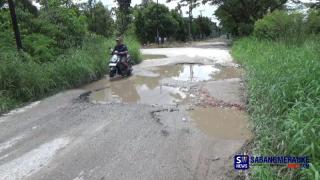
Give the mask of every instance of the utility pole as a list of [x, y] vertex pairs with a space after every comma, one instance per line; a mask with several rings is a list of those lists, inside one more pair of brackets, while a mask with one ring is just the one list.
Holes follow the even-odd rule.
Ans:
[[159, 5], [158, 0], [157, 1], [157, 5], [156, 9], [157, 15], [157, 27], [156, 31], [157, 31], [156, 39], [158, 46], [160, 45], [159, 38], [159, 10], [158, 12]]
[[15, 37], [17, 49], [20, 50], [22, 49], [22, 45], [21, 40], [20, 33], [17, 21], [15, 9], [15, 4], [14, 6], [13, 0], [8, 0], [8, 3], [11, 17], [13, 29]]

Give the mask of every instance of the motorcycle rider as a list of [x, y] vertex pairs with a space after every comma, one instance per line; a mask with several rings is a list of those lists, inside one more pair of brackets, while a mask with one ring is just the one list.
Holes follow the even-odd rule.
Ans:
[[120, 57], [120, 61], [127, 69], [129, 65], [128, 65], [127, 61], [128, 49], [126, 45], [122, 43], [124, 42], [123, 41], [121, 37], [117, 37], [119, 38], [116, 38], [116, 45], [113, 50], [112, 53], [112, 54], [116, 54]]

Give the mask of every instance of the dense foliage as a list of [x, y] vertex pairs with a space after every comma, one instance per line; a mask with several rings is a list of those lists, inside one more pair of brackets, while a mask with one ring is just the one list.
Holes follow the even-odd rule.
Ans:
[[[112, 37], [114, 33], [114, 23], [110, 11], [100, 3], [89, 2], [84, 4], [74, 4], [70, 1], [53, 0], [47, 1], [39, 1], [41, 5], [41, 9], [34, 9], [29, 0], [16, 0], [16, 13], [21, 34], [22, 44], [23, 50], [18, 52], [16, 49], [9, 10], [1, 0], [0, 6], [0, 39], [0, 64], [0, 113], [21, 103], [43, 97], [51, 93], [64, 88], [69, 88], [83, 84], [101, 77], [107, 70], [107, 62], [109, 58], [109, 47], [116, 45]], [[136, 63], [140, 62], [140, 47], [135, 38], [131, 37], [125, 37], [125, 40]]]
[[297, 156], [309, 156], [311, 160], [310, 168], [297, 171], [288, 171], [280, 168], [265, 165], [253, 168], [253, 176], [260, 179], [319, 179], [320, 157], [316, 152], [320, 152], [320, 97], [320, 56], [319, 52], [320, 46], [319, 22], [320, 15], [318, 9], [311, 9], [306, 17], [301, 13], [282, 11], [275, 11], [265, 16], [255, 23], [254, 32], [255, 38], [245, 38], [236, 42], [233, 47], [233, 56], [246, 67], [247, 73], [249, 100], [249, 108], [254, 125], [255, 137], [255, 146], [254, 153], [263, 155], [270, 154], [278, 154]]
[[[188, 39], [188, 19], [183, 17], [179, 12], [179, 10], [170, 10], [164, 5], [160, 4], [158, 5], [152, 2], [150, 2], [143, 6], [139, 6], [135, 7], [134, 14], [134, 20], [135, 32], [138, 38], [143, 42], [154, 42], [157, 35], [157, 26], [158, 28], [160, 37], [166, 37], [172, 40], [184, 41]], [[201, 16], [193, 20], [192, 27], [192, 35], [194, 39], [197, 39], [207, 37], [211, 35], [213, 28], [217, 29], [217, 27], [209, 18]]]
[[111, 16], [111, 13], [107, 8], [106, 9], [100, 1], [99, 3], [95, 4], [90, 8], [89, 8], [87, 12], [88, 24], [88, 30], [97, 34], [102, 35], [106, 37], [110, 37], [113, 35], [114, 31], [114, 22]]
[[[160, 4], [157, 8], [157, 4], [153, 3], [151, 3], [146, 7], [137, 8], [135, 14], [135, 27], [137, 36], [140, 40], [144, 42], [149, 41], [154, 42], [157, 35], [157, 26], [159, 31], [160, 37], [166, 37], [170, 38], [172, 35], [176, 34], [177, 29], [179, 29], [178, 25], [180, 24], [174, 19], [169, 10], [167, 6]], [[176, 13], [176, 18], [179, 18]]]
[[237, 36], [249, 35], [253, 30], [255, 21], [263, 17], [268, 11], [272, 12], [277, 9], [282, 9], [287, 0], [265, 0], [261, 1], [243, 0], [206, 0], [219, 6], [215, 14], [220, 20], [224, 30], [225, 31]]
[[259, 20], [255, 23], [254, 32], [255, 36], [261, 39], [278, 40], [285, 41], [291, 43], [297, 43], [301, 42], [305, 39], [308, 34], [316, 34], [320, 32], [320, 11], [315, 10], [311, 10], [305, 21], [303, 13], [289, 13], [285, 11], [275, 11], [267, 15], [263, 18]]
[[296, 45], [289, 45], [285, 43], [258, 40], [253, 38], [245, 38], [235, 42], [232, 51], [234, 57], [245, 66], [247, 74], [247, 85], [249, 97], [249, 112], [254, 123], [255, 139], [255, 145], [254, 154], [273, 155], [309, 156], [311, 163], [309, 169], [291, 171], [275, 166], [266, 165], [253, 167], [253, 172], [254, 179], [319, 179], [320, 161], [320, 125], [320, 55], [319, 51], [320, 47], [320, 37], [312, 37], [302, 44]]
[[290, 41], [294, 40], [295, 41], [300, 41], [304, 38], [303, 15], [299, 13], [293, 13], [289, 14], [285, 11], [274, 11], [274, 12], [267, 15], [262, 19], [258, 20], [255, 24], [254, 31], [254, 35], [259, 38], [262, 39], [277, 40]]

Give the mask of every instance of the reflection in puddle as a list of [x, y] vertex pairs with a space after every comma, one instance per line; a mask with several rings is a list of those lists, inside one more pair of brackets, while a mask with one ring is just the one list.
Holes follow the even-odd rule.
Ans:
[[[141, 77], [137, 76], [136, 78], [128, 79], [110, 83], [109, 87], [99, 91], [94, 92], [89, 96], [90, 101], [95, 102], [111, 102], [109, 101], [117, 102], [121, 102], [149, 104], [175, 104], [185, 99], [187, 95], [183, 92], [177, 87], [162, 86], [162, 85], [155, 83], [157, 78], [153, 78]], [[146, 79], [145, 81], [142, 79]]]
[[180, 65], [166, 66], [160, 66], [158, 71], [162, 72], [165, 76], [169, 77], [175, 80], [184, 81], [193, 81], [191, 82], [200, 81], [205, 81], [209, 80], [214, 79], [214, 75], [219, 72], [219, 69], [214, 67], [213, 65], [209, 65], [191, 64], [178, 64]]
[[[222, 71], [212, 65], [186, 64], [178, 64], [180, 65], [162, 66], [154, 67], [149, 71], [157, 75], [155, 76], [149, 76], [143, 73], [139, 75], [135, 75], [131, 77], [112, 81], [107, 78], [97, 81], [86, 86], [83, 88], [85, 89], [93, 91], [88, 99], [93, 102], [126, 102], [131, 103], [154, 104], [176, 104], [182, 102], [188, 98], [188, 88], [179, 87], [178, 82], [195, 82], [211, 80], [218, 78], [229, 78], [237, 75], [234, 70]], [[168, 83], [170, 79], [173, 80], [173, 84]]]
[[197, 108], [189, 112], [191, 116], [200, 130], [209, 135], [214, 137], [226, 139], [248, 139], [251, 135], [251, 133], [247, 127], [248, 121], [248, 116], [245, 112], [233, 109], [225, 108], [221, 108], [216, 107], [212, 108]]

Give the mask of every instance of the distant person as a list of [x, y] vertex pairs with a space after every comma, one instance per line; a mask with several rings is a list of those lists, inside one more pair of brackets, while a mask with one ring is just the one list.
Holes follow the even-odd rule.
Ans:
[[112, 55], [117, 54], [120, 58], [121, 63], [126, 66], [126, 68], [128, 67], [127, 58], [128, 53], [128, 49], [126, 45], [124, 44], [123, 43], [123, 39], [121, 37], [117, 37], [119, 38], [116, 38], [116, 46], [114, 48], [112, 52]]

